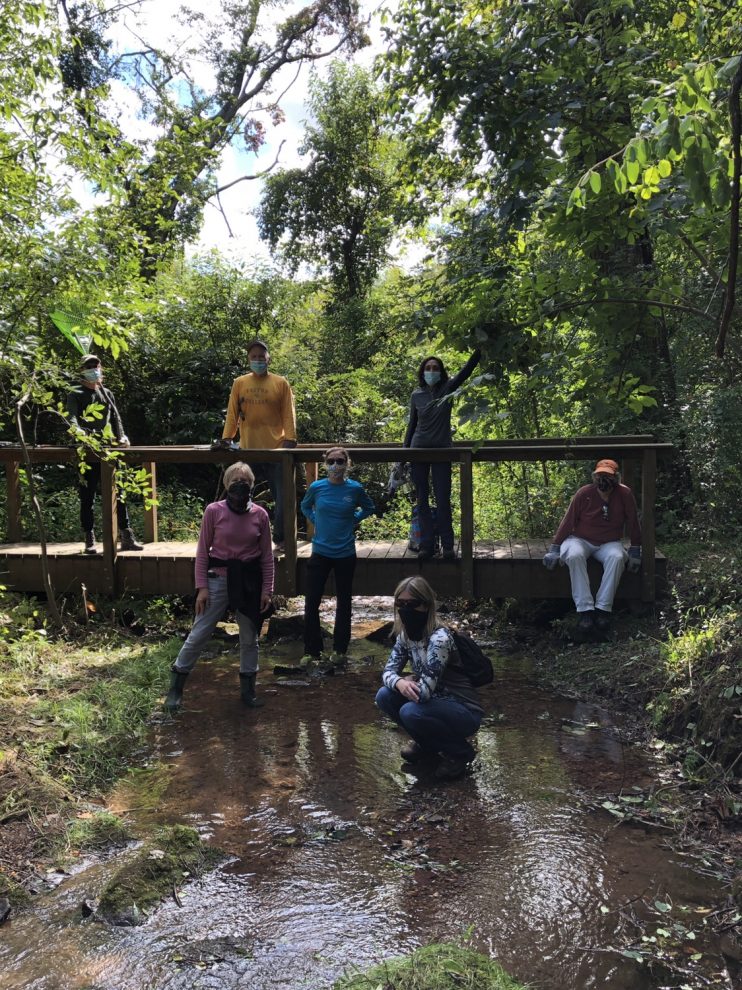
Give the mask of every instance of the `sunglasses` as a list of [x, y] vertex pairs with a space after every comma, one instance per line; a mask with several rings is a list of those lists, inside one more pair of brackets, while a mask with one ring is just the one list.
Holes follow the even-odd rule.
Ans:
[[328, 465], [344, 465], [347, 463], [346, 459], [341, 459], [329, 458], [324, 462]]

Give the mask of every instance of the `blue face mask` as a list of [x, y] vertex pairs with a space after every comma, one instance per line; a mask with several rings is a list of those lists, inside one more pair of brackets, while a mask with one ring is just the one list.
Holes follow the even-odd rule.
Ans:
[[439, 383], [441, 376], [441, 371], [424, 371], [424, 378], [426, 385], [433, 386]]
[[254, 373], [260, 375], [264, 374], [267, 370], [267, 361], [249, 361], [250, 370]]
[[100, 381], [102, 377], [102, 370], [97, 366], [96, 368], [84, 369], [82, 376], [84, 380], [92, 383]]

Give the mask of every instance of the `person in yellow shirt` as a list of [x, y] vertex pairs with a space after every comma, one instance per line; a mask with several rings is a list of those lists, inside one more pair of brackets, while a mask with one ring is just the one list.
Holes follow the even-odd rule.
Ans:
[[[267, 344], [258, 338], [248, 343], [247, 352], [250, 371], [234, 380], [231, 390], [222, 439], [232, 440], [239, 429], [239, 445], [243, 449], [270, 450], [280, 448], [292, 448], [296, 446], [296, 419], [293, 393], [287, 379], [269, 372], [270, 356]], [[276, 549], [282, 550], [284, 545], [283, 521], [282, 466], [279, 462], [250, 462], [257, 482], [263, 481], [269, 485], [274, 502], [273, 538]]]

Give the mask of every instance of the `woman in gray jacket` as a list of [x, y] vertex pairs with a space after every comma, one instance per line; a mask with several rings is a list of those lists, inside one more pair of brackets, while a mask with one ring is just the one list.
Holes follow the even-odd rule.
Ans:
[[[420, 448], [452, 447], [451, 413], [452, 405], [451, 395], [470, 377], [482, 354], [477, 349], [458, 373], [450, 379], [441, 358], [433, 356], [424, 358], [418, 369], [418, 385], [412, 393], [408, 426], [404, 442], [405, 447]], [[443, 559], [451, 559], [455, 557], [451, 509], [451, 461], [437, 462], [412, 462], [411, 469], [412, 480], [415, 486], [420, 528], [420, 544], [419, 559], [427, 559], [433, 556], [434, 532], [429, 498], [431, 474], [436, 506], [436, 522], [441, 541]]]

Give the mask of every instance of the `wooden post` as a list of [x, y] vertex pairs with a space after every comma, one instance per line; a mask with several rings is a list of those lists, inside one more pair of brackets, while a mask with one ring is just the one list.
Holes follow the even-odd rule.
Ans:
[[20, 542], [22, 537], [21, 522], [21, 503], [19, 477], [19, 461], [8, 461], [5, 465], [7, 494], [6, 510], [7, 514], [7, 542]]
[[286, 592], [288, 596], [296, 596], [297, 580], [297, 532], [296, 515], [297, 511], [295, 466], [293, 450], [288, 449], [282, 451], [281, 462], [283, 494], [283, 513], [285, 548], [286, 586]]
[[655, 521], [656, 473], [656, 451], [652, 449], [645, 449], [643, 456], [642, 485], [642, 568], [641, 572], [642, 582], [642, 600], [646, 602], [653, 602], [655, 598], [655, 560], [656, 544]]
[[[318, 479], [319, 471], [319, 466], [317, 462], [307, 462], [305, 466], [306, 474], [307, 488]], [[314, 533], [314, 526], [307, 518], [306, 525], [308, 538], [311, 540]]]
[[107, 594], [114, 594], [116, 585], [115, 576], [118, 531], [116, 507], [115, 470], [110, 462], [103, 460], [101, 464], [102, 535], [103, 577], [103, 592]]
[[158, 520], [156, 500], [157, 494], [156, 462], [143, 462], [143, 468], [148, 471], [150, 477], [151, 497], [154, 503], [148, 508], [145, 504], [144, 513], [144, 532], [143, 537], [145, 543], [153, 543], [158, 541]]
[[461, 450], [460, 455], [460, 498], [461, 520], [461, 595], [467, 599], [474, 596], [473, 549], [474, 536], [473, 525], [473, 488], [472, 455], [470, 450]]

